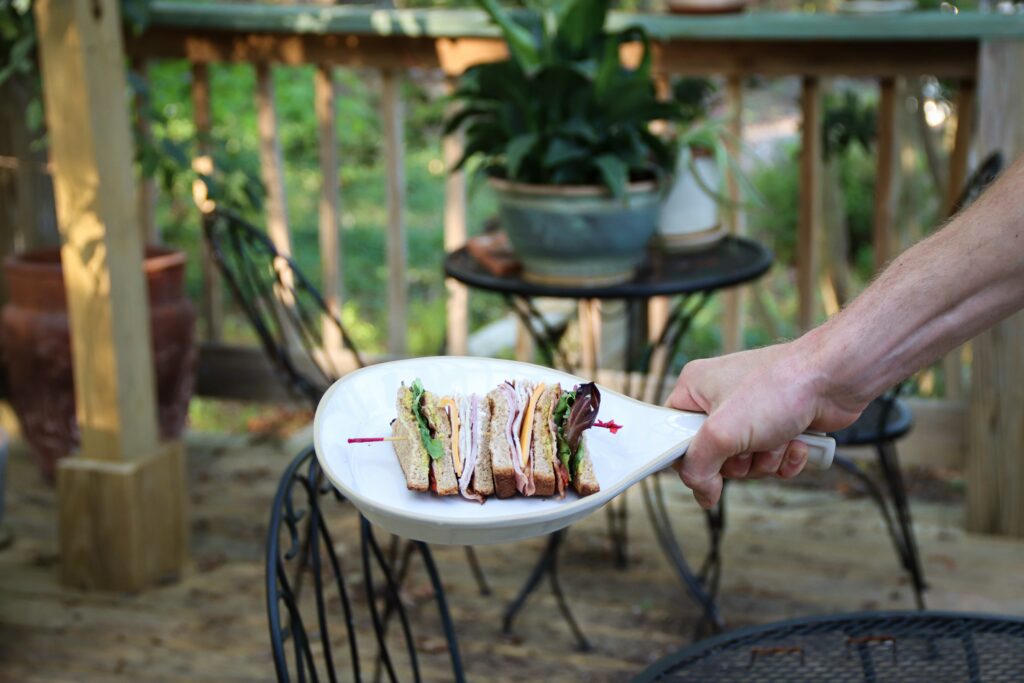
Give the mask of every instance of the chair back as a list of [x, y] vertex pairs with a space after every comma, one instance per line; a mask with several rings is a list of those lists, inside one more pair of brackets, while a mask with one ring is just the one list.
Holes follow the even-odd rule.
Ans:
[[288, 256], [281, 254], [265, 233], [232, 212], [218, 209], [204, 219], [204, 229], [213, 259], [228, 285], [234, 299], [253, 327], [264, 350], [284, 384], [315, 407], [326, 388], [345, 373], [364, 364], [336, 313], [330, 310], [319, 291]]
[[[409, 618], [402, 600], [398, 596], [396, 580], [368, 522], [341, 498], [323, 476], [312, 448], [307, 449], [292, 461], [282, 477], [274, 499], [266, 546], [266, 601], [273, 658], [278, 681], [421, 680], [420, 664]], [[450, 680], [461, 678], [460, 667]]]

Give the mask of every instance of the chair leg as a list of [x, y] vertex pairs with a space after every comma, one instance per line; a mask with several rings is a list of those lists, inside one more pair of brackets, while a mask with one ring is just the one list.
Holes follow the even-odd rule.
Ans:
[[878, 444], [877, 450], [883, 475], [889, 490], [901, 534], [904, 567], [910, 573], [915, 593], [915, 598], [918, 609], [925, 609], [923, 593], [927, 586], [925, 582], [904, 481], [899, 465], [897, 451], [893, 442], [889, 441]]
[[465, 550], [466, 558], [478, 587], [481, 596], [489, 596], [491, 593], [491, 589], [488, 583], [485, 575], [479, 562], [473, 546], [465, 546]]

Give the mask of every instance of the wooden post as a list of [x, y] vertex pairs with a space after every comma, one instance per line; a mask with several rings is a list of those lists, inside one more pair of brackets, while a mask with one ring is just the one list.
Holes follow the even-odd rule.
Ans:
[[[464, 172], [460, 171], [456, 173], [448, 173], [445, 185], [444, 233], [444, 247], [446, 252], [451, 252], [463, 246], [467, 238], [467, 218], [466, 181]], [[452, 355], [466, 355], [468, 351], [468, 287], [450, 278], [446, 278], [447, 295], [447, 352]], [[456, 165], [463, 152], [463, 137], [459, 132], [443, 138], [443, 159], [446, 171]], [[447, 84], [449, 91], [454, 87], [454, 79], [448, 79]]]
[[[206, 63], [197, 63], [192, 65], [191, 93], [193, 104], [193, 117], [196, 128], [197, 156], [193, 161], [193, 171], [209, 176], [214, 171], [211, 137], [211, 115], [209, 69]], [[223, 323], [223, 295], [219, 272], [215, 265], [206, 240], [201, 239], [201, 274], [202, 278], [201, 313], [204, 323], [204, 339], [208, 342], [216, 342], [221, 339]], [[194, 193], [200, 202], [201, 220], [208, 221], [206, 187], [196, 187]]]
[[81, 433], [81, 451], [58, 465], [59, 536], [62, 580], [75, 586], [135, 590], [181, 571], [188, 551], [182, 444], [158, 442], [155, 386], [141, 236], [137, 221], [119, 3], [114, 0], [37, 0], [35, 8], [59, 225], [63, 242], [61, 254], [71, 332], [77, 417]]
[[[723, 349], [727, 354], [741, 350], [743, 346], [743, 313], [746, 296], [746, 288], [733, 288], [723, 294]], [[740, 154], [739, 142], [742, 138], [743, 123], [742, 119], [743, 101], [742, 77], [735, 75], [728, 77], [726, 92], [729, 112], [729, 130], [736, 143], [731, 152], [736, 155]], [[734, 172], [730, 171], [727, 178], [726, 188], [727, 196], [732, 204], [722, 212], [729, 234], [742, 236], [745, 232], [745, 217], [739, 204], [742, 200], [737, 180]]]
[[[1024, 393], [1024, 313], [1017, 313], [972, 340], [973, 357], [968, 418], [967, 523], [970, 531], [1024, 537]], [[979, 57], [978, 149], [984, 155], [1000, 149], [1007, 160], [1015, 160], [1024, 150], [1024, 42], [990, 42], [982, 44]]]
[[406, 274], [408, 261], [404, 207], [405, 193], [404, 148], [404, 109], [400, 91], [400, 81], [394, 70], [386, 69], [382, 71], [382, 101], [381, 99], [387, 184], [388, 220], [387, 261], [389, 273], [388, 290], [388, 352], [399, 357], [407, 352], [407, 281]]
[[895, 78], [883, 78], [880, 83], [880, 96], [878, 114], [877, 141], [877, 170], [875, 184], [873, 223], [873, 238], [875, 271], [879, 272], [895, 254], [896, 249], [893, 243], [893, 229], [895, 206], [895, 191], [898, 162], [897, 109], [897, 86]]
[[[957, 201], [964, 188], [968, 173], [967, 169], [971, 143], [974, 116], [975, 86], [973, 81], [966, 79], [960, 82], [956, 98], [957, 121], [953, 148], [949, 162], [949, 185], [947, 189], [944, 214], [948, 217], [952, 215]], [[961, 347], [949, 353], [943, 360], [945, 380], [945, 398], [950, 399], [960, 399], [964, 393], [962, 374], [963, 368], [962, 357], [965, 347]]]
[[267, 230], [278, 251], [282, 254], [291, 256], [291, 243], [287, 215], [287, 204], [284, 180], [282, 154], [278, 135], [271, 67], [266, 63], [258, 63], [256, 67], [257, 85], [256, 92], [257, 114], [260, 144], [260, 161], [262, 178], [266, 189]]
[[[324, 299], [329, 311], [340, 320], [342, 272], [341, 267], [339, 233], [340, 201], [336, 125], [335, 86], [332, 67], [328, 64], [317, 65], [314, 79], [315, 91], [315, 100], [322, 181], [319, 205], [319, 241], [321, 256], [322, 288]], [[333, 324], [324, 324], [323, 343], [328, 354], [340, 351], [342, 344], [340, 332]]]
[[822, 106], [819, 80], [815, 77], [804, 77], [802, 85], [801, 103], [802, 121], [802, 137], [800, 183], [800, 200], [797, 250], [798, 326], [801, 330], [809, 330], [814, 324], [816, 311], [815, 294], [818, 285], [819, 245], [821, 239], [822, 151]]

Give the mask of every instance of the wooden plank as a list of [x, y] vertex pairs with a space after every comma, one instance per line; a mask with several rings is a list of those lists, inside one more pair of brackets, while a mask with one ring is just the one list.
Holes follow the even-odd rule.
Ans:
[[535, 344], [533, 336], [522, 320], [517, 319], [515, 329], [514, 358], [519, 361], [526, 362], [534, 362], [535, 358]]
[[595, 377], [600, 366], [601, 348], [600, 342], [602, 325], [601, 312], [601, 301], [596, 299], [581, 299], [578, 304], [578, 318], [580, 341], [580, 373], [587, 378]]
[[[211, 114], [209, 68], [207, 64], [192, 64], [191, 69], [191, 94], [193, 105], [193, 118], [196, 128], [197, 158], [193, 160], [193, 170], [204, 175], [211, 175], [214, 170], [211, 135], [212, 121]], [[200, 260], [201, 276], [201, 290], [200, 309], [203, 322], [203, 338], [210, 342], [218, 341], [222, 335], [224, 311], [224, 300], [220, 274], [215, 264], [207, 242], [204, 238], [201, 242]], [[203, 192], [197, 197], [201, 214], [201, 219], [204, 223], [209, 220], [208, 212], [211, 207], [207, 203], [206, 188], [196, 188], [195, 192]]]
[[[952, 216], [957, 201], [964, 188], [968, 174], [968, 165], [973, 127], [976, 88], [973, 80], [965, 79], [959, 83], [956, 99], [956, 107], [957, 119], [954, 143], [949, 162], [949, 185], [946, 192], [945, 213], [947, 217]], [[964, 395], [963, 376], [963, 359], [964, 346], [947, 354], [943, 360], [943, 365], [945, 380], [945, 394], [947, 398], [957, 399]]]
[[816, 312], [815, 294], [818, 284], [817, 277], [819, 266], [819, 245], [821, 238], [821, 208], [822, 186], [821, 177], [822, 133], [822, 110], [820, 84], [818, 78], [804, 77], [802, 85], [801, 102], [802, 124], [802, 142], [800, 168], [800, 201], [797, 246], [798, 327], [802, 330], [810, 329], [814, 325]]
[[[737, 352], [743, 348], [744, 309], [746, 296], [746, 288], [733, 288], [723, 293], [723, 320], [722, 327], [723, 349], [725, 353]], [[731, 145], [731, 153], [738, 158], [742, 151], [739, 144], [743, 135], [743, 81], [741, 76], [730, 76], [727, 80], [726, 95], [729, 123], [729, 131], [736, 143]], [[729, 233], [735, 235], [745, 235], [745, 215], [739, 203], [743, 200], [734, 171], [729, 171], [726, 182], [726, 194], [732, 205], [723, 207], [721, 213]]]
[[394, 70], [386, 69], [381, 72], [381, 114], [383, 123], [388, 212], [387, 242], [388, 288], [388, 352], [398, 356], [407, 353], [407, 318], [408, 298], [406, 274], [408, 262], [405, 215], [404, 122], [404, 105], [400, 91], [400, 77]]
[[[778, 38], [771, 40], [729, 37], [680, 40], [657, 36], [659, 70], [666, 73], [736, 76], [755, 74], [767, 76], [806, 75], [869, 77], [931, 74], [949, 78], [972, 78], [977, 55], [977, 39], [935, 34], [928, 40], [847, 40]], [[456, 75], [475, 62], [497, 60], [504, 53], [501, 41], [496, 38], [356, 35], [351, 33], [303, 34], [220, 30], [209, 28], [152, 27], [139, 36], [127, 36], [130, 55], [152, 59], [186, 59], [193, 62], [270, 62], [291, 65], [314, 64], [329, 60], [344, 67], [405, 69], [444, 67], [447, 74]]]
[[53, 163], [59, 225], [63, 242], [62, 259], [72, 341], [76, 407], [84, 458], [119, 461], [150, 456], [157, 442], [155, 388], [145, 283], [142, 268], [143, 244], [137, 225], [130, 132], [118, 7], [108, 0], [99, 5], [88, 0], [60, 3], [49, 0], [35, 4], [51, 157]]
[[[992, 327], [972, 341], [967, 483], [968, 529], [981, 532], [1024, 536], [1024, 458], [1019, 457], [1024, 450], [1024, 394], [1020, 389], [1024, 383], [1024, 313], [1018, 313]], [[1024, 68], [1024, 43], [994, 42], [983, 45], [979, 67], [978, 148], [985, 154], [1000, 149], [1006, 159], [1014, 159], [1024, 151]]]
[[893, 236], [896, 201], [895, 193], [896, 175], [898, 171], [897, 99], [897, 87], [896, 80], [892, 78], [883, 78], [880, 83], [880, 92], [876, 146], [877, 156], [873, 220], [873, 240], [875, 269], [878, 273], [895, 254], [895, 248]]
[[256, 67], [256, 93], [257, 115], [260, 144], [260, 155], [261, 175], [266, 191], [267, 230], [278, 251], [285, 255], [291, 255], [292, 251], [287, 215], [287, 204], [283, 171], [283, 160], [277, 128], [277, 120], [274, 101], [274, 91], [271, 68], [268, 63], [258, 63]]
[[[445, 183], [444, 231], [444, 250], [449, 253], [463, 246], [467, 238], [467, 205], [465, 172], [461, 171], [454, 173], [448, 172]], [[447, 324], [446, 331], [447, 353], [453, 355], [466, 355], [468, 351], [469, 325], [469, 292], [467, 287], [451, 278], [446, 278], [447, 304], [446, 302]], [[445, 137], [442, 144], [444, 166], [447, 171], [455, 166], [463, 153], [464, 143], [461, 131]], [[446, 86], [449, 92], [453, 89], [455, 83], [453, 79], [447, 79]]]
[[62, 263], [71, 331], [77, 419], [81, 433], [81, 453], [60, 462], [57, 475], [61, 579], [77, 586], [133, 591], [178, 573], [187, 561], [188, 550], [183, 449], [178, 442], [158, 444], [155, 384], [141, 235], [138, 229], [132, 170], [132, 157], [119, 6], [114, 0], [41, 1], [34, 4], [62, 243]]
[[[321, 177], [321, 189], [319, 203], [319, 241], [321, 261], [322, 292], [328, 309], [334, 317], [340, 320], [341, 314], [342, 268], [340, 249], [340, 221], [341, 201], [339, 185], [336, 121], [337, 116], [335, 103], [336, 87], [333, 75], [333, 67], [328, 63], [317, 65], [314, 78], [315, 97]], [[332, 322], [325, 321], [322, 335], [324, 347], [331, 351], [341, 350], [342, 345], [340, 330]]]
[[[140, 176], [137, 182], [137, 216], [144, 243], [159, 244], [159, 233], [155, 218], [157, 191], [155, 180], [151, 177]], [[140, 138], [147, 141], [151, 139], [151, 132], [148, 115], [142, 110], [146, 103], [145, 99], [140, 93], [136, 93], [134, 104], [135, 108], [135, 125]], [[137, 78], [145, 84], [148, 77], [147, 63], [143, 60], [132, 59], [132, 70]]]

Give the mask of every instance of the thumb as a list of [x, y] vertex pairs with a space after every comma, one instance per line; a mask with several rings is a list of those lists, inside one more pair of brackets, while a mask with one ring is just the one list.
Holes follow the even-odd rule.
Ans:
[[723, 480], [720, 472], [726, 460], [735, 455], [739, 455], [741, 451], [736, 440], [729, 438], [728, 432], [723, 430], [721, 420], [716, 414], [712, 414], [701, 427], [691, 442], [687, 452], [678, 463], [677, 469], [684, 484], [691, 489], [695, 497], [702, 507], [709, 508], [717, 503], [723, 489]]

